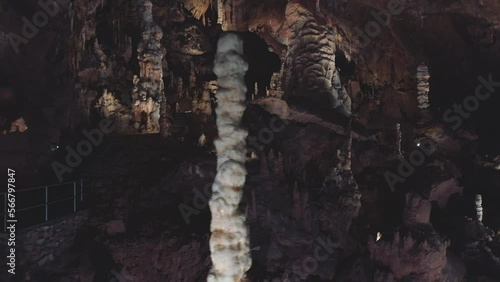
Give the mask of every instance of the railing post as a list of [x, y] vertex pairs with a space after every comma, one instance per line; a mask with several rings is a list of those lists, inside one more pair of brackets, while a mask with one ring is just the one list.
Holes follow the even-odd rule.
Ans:
[[74, 190], [73, 188], [74, 191], [73, 196], [74, 207], [73, 211], [76, 212], [76, 198], [77, 200], [76, 195], [77, 197], [76, 192], [76, 181], [74, 181], [73, 186]]
[[5, 193], [4, 196], [5, 207], [4, 222], [4, 232], [7, 232], [7, 221], [8, 215], [7, 217], [8, 208], [7, 204], [8, 202], [7, 198], [7, 193]]
[[48, 219], [48, 186], [45, 186], [45, 220], [47, 223]]
[[81, 179], [80, 182], [80, 202], [83, 203], [83, 179]]

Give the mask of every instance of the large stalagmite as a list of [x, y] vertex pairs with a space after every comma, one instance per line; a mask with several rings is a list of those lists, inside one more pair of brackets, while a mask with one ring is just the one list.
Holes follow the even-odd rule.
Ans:
[[287, 77], [287, 90], [288, 94], [304, 97], [318, 105], [333, 108], [347, 116], [351, 116], [351, 99], [347, 92], [341, 83], [339, 71], [335, 63], [335, 53], [337, 49], [335, 43], [335, 33], [329, 28], [316, 22], [313, 14], [304, 5], [294, 2], [289, 2], [286, 8], [287, 23], [291, 31], [286, 67], [289, 71]]
[[214, 141], [218, 156], [217, 173], [212, 189], [213, 193], [209, 203], [212, 216], [210, 245], [211, 257], [213, 265], [207, 280], [224, 282], [239, 281], [245, 281], [245, 273], [251, 268], [251, 261], [247, 228], [245, 224], [245, 216], [237, 209], [243, 194], [243, 188], [247, 172], [245, 167], [246, 153], [246, 138], [249, 133], [240, 126], [245, 107], [245, 98], [247, 89], [244, 80], [244, 76], [249, 67], [243, 56], [243, 42], [236, 34], [226, 33], [219, 40], [214, 65], [214, 72], [218, 77], [219, 88], [216, 94], [218, 105], [216, 109], [219, 138]]

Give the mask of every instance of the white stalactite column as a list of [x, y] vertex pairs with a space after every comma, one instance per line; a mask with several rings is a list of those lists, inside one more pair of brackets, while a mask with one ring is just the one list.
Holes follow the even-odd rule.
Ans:
[[482, 196], [478, 194], [475, 197], [475, 206], [476, 210], [477, 218], [478, 221], [482, 221], [483, 217], [482, 197]]
[[214, 63], [214, 72], [218, 77], [218, 89], [216, 95], [219, 104], [216, 109], [217, 117], [218, 139], [214, 141], [218, 157], [217, 166], [217, 174], [212, 188], [213, 192], [209, 204], [212, 216], [210, 245], [211, 257], [213, 265], [207, 279], [208, 282], [229, 282], [246, 281], [246, 272], [250, 269], [251, 265], [248, 231], [245, 221], [245, 215], [239, 211], [238, 207], [243, 194], [243, 188], [247, 172], [245, 167], [246, 153], [246, 139], [248, 132], [240, 126], [245, 107], [245, 101], [247, 89], [244, 79], [244, 75], [248, 69], [248, 64], [243, 57], [243, 42], [235, 33], [224, 33], [218, 41], [216, 57]]

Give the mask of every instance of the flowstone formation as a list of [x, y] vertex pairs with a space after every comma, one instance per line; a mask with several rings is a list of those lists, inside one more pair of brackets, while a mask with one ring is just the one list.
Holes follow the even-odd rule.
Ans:
[[133, 109], [134, 115], [135, 128], [138, 129], [145, 126], [143, 129], [149, 133], [154, 133], [161, 132], [162, 137], [170, 135], [170, 123], [167, 119], [168, 107], [164, 93], [164, 89], [162, 60], [164, 55], [162, 50], [161, 41], [163, 37], [163, 32], [159, 26], [153, 20], [152, 5], [151, 1], [144, 1], [141, 16], [143, 32], [142, 33], [142, 39], [137, 48], [140, 70], [139, 81], [134, 76], [134, 91], [133, 93], [134, 105]]
[[292, 34], [289, 44], [289, 48], [287, 56], [287, 69], [289, 69], [287, 90], [290, 94], [304, 97], [316, 104], [324, 107], [325, 105], [338, 111], [347, 116], [351, 115], [351, 100], [346, 90], [341, 84], [338, 70], [335, 64], [335, 57], [336, 47], [334, 39], [336, 35], [328, 27], [318, 24], [311, 12], [300, 4], [291, 2], [287, 5], [286, 12], [287, 18]]
[[246, 281], [246, 273], [250, 268], [252, 263], [250, 255], [248, 228], [245, 223], [245, 216], [238, 209], [242, 195], [247, 173], [245, 165], [246, 157], [246, 139], [248, 132], [241, 127], [241, 120], [244, 112], [247, 87], [243, 78], [248, 68], [248, 64], [243, 57], [243, 42], [236, 34], [226, 33], [219, 40], [214, 65], [214, 72], [218, 77], [219, 88], [217, 92], [218, 105], [216, 109], [217, 117], [217, 126], [219, 137], [214, 143], [217, 151], [217, 174], [212, 189], [212, 197], [209, 204], [212, 215], [211, 228], [210, 249], [213, 266], [206, 281], [215, 282]]

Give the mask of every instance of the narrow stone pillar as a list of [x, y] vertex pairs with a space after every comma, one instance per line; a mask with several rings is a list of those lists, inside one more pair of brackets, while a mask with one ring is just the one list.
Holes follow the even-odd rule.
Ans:
[[[160, 135], [165, 138], [171, 135], [171, 122], [169, 118], [171, 112], [164, 93], [163, 70], [162, 62], [163, 58], [161, 40], [163, 37], [163, 32], [159, 26], [153, 21], [153, 5], [151, 1], [148, 0], [140, 2], [142, 37], [138, 45], [137, 51], [140, 70], [140, 82], [138, 87], [142, 93], [140, 99], [133, 102], [139, 107], [134, 108], [135, 114], [139, 116], [145, 111], [148, 116], [147, 133], [156, 133], [160, 132]], [[152, 101], [153, 107], [147, 107], [147, 101], [150, 97]]]
[[482, 197], [482, 196], [478, 194], [475, 197], [475, 203], [477, 218], [478, 221], [482, 221], [483, 217]]
[[423, 63], [418, 66], [417, 71], [417, 77], [418, 85], [417, 83], [418, 97], [417, 95], [419, 109], [426, 109], [430, 106], [429, 101], [428, 95], [429, 91], [429, 83], [428, 81], [430, 77], [428, 70], [428, 67], [424, 64]]

